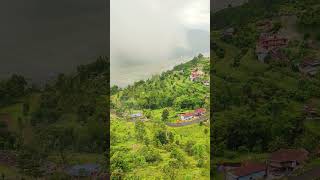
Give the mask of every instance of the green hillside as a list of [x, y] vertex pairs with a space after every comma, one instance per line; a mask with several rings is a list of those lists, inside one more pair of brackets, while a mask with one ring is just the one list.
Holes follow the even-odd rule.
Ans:
[[[123, 89], [112, 87], [111, 92], [111, 104], [112, 108], [111, 113], [111, 166], [112, 176], [114, 179], [121, 178], [128, 179], [132, 178], [141, 179], [161, 179], [165, 178], [174, 179], [209, 179], [210, 165], [209, 161], [210, 157], [210, 132], [208, 119], [208, 115], [204, 115], [203, 122], [198, 122], [184, 126], [182, 121], [179, 127], [171, 127], [167, 123], [178, 124], [180, 120], [179, 114], [193, 111], [198, 108], [205, 108], [209, 112], [209, 86], [204, 84], [209, 80], [209, 59], [200, 55], [192, 60], [184, 64], [179, 65], [168, 71], [164, 72], [160, 75], [156, 75], [145, 81], [139, 81]], [[191, 81], [189, 75], [196, 69], [204, 73], [197, 80]], [[138, 118], [131, 118], [130, 115], [140, 113], [143, 115]]]
[[[318, 1], [273, 1], [267, 8], [258, 3], [268, 2], [256, 0], [239, 7], [225, 9], [213, 15], [213, 19], [221, 17], [220, 21], [212, 25], [214, 29], [211, 33], [212, 58], [214, 63], [211, 64], [213, 85], [212, 104], [214, 108], [211, 139], [214, 149], [210, 154], [214, 157], [212, 167], [223, 162], [239, 162], [252, 161], [265, 162], [269, 154], [281, 148], [306, 148], [311, 154], [315, 153], [320, 144], [318, 140], [320, 137], [318, 131], [319, 127], [320, 97], [320, 77], [319, 73], [313, 76], [307, 75], [299, 72], [299, 68], [306, 58], [320, 60], [320, 34], [318, 30], [320, 26], [319, 9], [320, 5]], [[278, 59], [271, 56], [264, 62], [259, 61], [255, 51], [261, 32], [257, 26], [260, 21], [272, 21], [272, 28], [263, 33], [279, 34], [289, 40], [288, 45], [279, 50], [285, 57]], [[234, 35], [226, 38], [222, 35], [226, 28], [235, 28]], [[306, 105], [311, 107], [317, 112], [316, 116], [310, 117], [305, 110]], [[222, 179], [222, 174], [214, 172], [214, 177]], [[309, 161], [318, 161], [313, 156]]]
[[[101, 166], [105, 166], [105, 147], [107, 128], [100, 124], [106, 124], [106, 116], [108, 104], [106, 100], [108, 96], [109, 88], [109, 60], [103, 57], [99, 57], [94, 63], [79, 66], [76, 73], [68, 75], [61, 74], [55, 79], [48, 83], [42, 88], [37, 88], [27, 83], [22, 76], [13, 75], [11, 79], [0, 81], [0, 121], [1, 125], [0, 148], [1, 166], [0, 173], [9, 179], [14, 179], [23, 177], [33, 179], [36, 177], [43, 177], [57, 179], [64, 179], [68, 178], [65, 170], [69, 167], [73, 165], [88, 163], [95, 163]], [[12, 160], [3, 160], [7, 157]], [[50, 163], [50, 167], [46, 166]]]

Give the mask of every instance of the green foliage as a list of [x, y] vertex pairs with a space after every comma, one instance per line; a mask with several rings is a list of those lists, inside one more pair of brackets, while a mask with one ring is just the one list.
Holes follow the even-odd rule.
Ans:
[[178, 160], [174, 159], [175, 160], [170, 160], [163, 168], [163, 172], [164, 176], [172, 180], [173, 180], [177, 177], [178, 171], [178, 170], [181, 166], [181, 164]]
[[25, 174], [36, 178], [42, 176], [44, 172], [42, 171], [41, 166], [42, 159], [45, 157], [45, 154], [37, 149], [32, 148], [28, 147], [24, 147], [18, 154], [18, 166], [21, 171]]
[[162, 119], [163, 121], [167, 121], [169, 114], [169, 113], [168, 109], [165, 108], [162, 113]]
[[219, 44], [215, 43], [212, 39], [211, 46], [211, 50], [216, 54], [219, 59], [223, 59], [225, 56], [225, 50], [219, 46], [217, 45]]
[[177, 148], [173, 148], [173, 150], [171, 152], [170, 157], [175, 159], [178, 161], [176, 162], [181, 164], [180, 166], [186, 165], [187, 161], [186, 163], [186, 158], [184, 154], [181, 150]]
[[0, 106], [7, 105], [8, 105], [15, 102], [16, 101], [21, 97], [27, 94], [28, 92], [28, 84], [25, 78], [24, 77], [19, 75], [13, 74], [8, 80], [4, 80], [0, 81]]
[[[320, 88], [318, 76], [306, 78], [299, 73], [298, 65], [304, 58], [318, 56], [317, 50], [312, 50], [305, 44], [306, 40], [316, 38], [318, 14], [319, 2], [313, 1], [301, 1], [289, 2], [278, 0], [265, 7], [267, 1], [259, 1], [251, 1], [243, 6], [226, 9], [216, 13], [211, 18], [213, 22], [213, 28], [222, 32], [225, 27], [235, 27], [236, 32], [232, 39], [227, 42], [221, 40], [216, 30], [212, 35], [215, 49], [225, 49], [223, 59], [213, 49], [214, 55], [218, 60], [212, 66], [212, 77], [215, 84], [211, 96], [213, 102], [215, 123], [211, 123], [212, 133], [212, 143], [215, 148], [210, 151], [213, 155], [230, 159], [237, 158], [236, 150], [240, 154], [256, 152], [257, 153], [271, 152], [281, 148], [305, 148], [312, 151], [319, 144], [314, 141], [319, 137], [306, 124], [306, 117], [302, 113], [304, 105], [311, 99], [320, 99], [318, 92]], [[273, 63], [263, 64], [258, 62], [255, 56], [254, 51], [258, 36], [255, 24], [258, 20], [267, 19], [277, 19], [278, 13], [285, 12], [284, 8], [289, 8], [291, 13], [297, 14], [303, 35], [305, 35], [304, 41], [290, 41], [290, 45], [281, 51], [289, 58], [289, 64]], [[281, 21], [275, 21], [272, 31], [277, 33], [282, 27]], [[307, 27], [313, 30], [307, 32]]]
[[162, 160], [162, 159], [159, 152], [155, 149], [151, 147], [145, 146], [141, 148], [140, 153], [141, 155], [145, 157], [145, 161], [149, 163], [154, 163]]
[[135, 129], [136, 137], [138, 141], [142, 141], [144, 140], [145, 132], [146, 134], [145, 127], [145, 126], [143, 122], [141, 121], [137, 121], [135, 124]]
[[320, 10], [319, 6], [312, 6], [307, 9], [300, 14], [299, 19], [300, 24], [304, 26], [319, 27], [320, 25]]
[[254, 0], [241, 6], [235, 7], [226, 8], [226, 9], [211, 14], [211, 27], [214, 29], [221, 29], [227, 27], [234, 26], [238, 27], [242, 25], [245, 25], [254, 20], [272, 16], [272, 15], [276, 14], [281, 6], [279, 5], [286, 5], [287, 1], [285, 0]]

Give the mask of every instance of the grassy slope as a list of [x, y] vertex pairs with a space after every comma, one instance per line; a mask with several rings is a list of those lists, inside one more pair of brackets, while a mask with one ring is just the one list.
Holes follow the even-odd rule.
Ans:
[[[117, 132], [117, 137], [124, 140], [121, 142], [116, 144], [117, 148], [121, 147], [130, 149], [129, 153], [136, 152], [142, 145], [141, 143], [137, 142], [134, 136], [134, 123], [130, 122], [126, 122], [125, 120], [113, 117], [111, 121], [111, 129]], [[174, 132], [176, 136], [175, 139], [178, 140], [181, 144], [185, 143], [190, 140], [192, 140], [202, 144], [206, 144], [209, 148], [210, 144], [209, 139], [209, 134], [204, 134], [204, 129], [210, 129], [205, 126], [199, 126], [199, 124], [195, 124], [193, 125], [176, 128], [167, 128], [172, 132]], [[154, 164], [150, 165], [150, 164], [143, 166], [134, 168], [133, 172], [126, 175], [130, 175], [134, 174], [144, 179], [150, 179], [151, 176], [155, 178], [158, 177], [162, 177], [162, 168], [170, 157], [170, 153], [160, 148], [160, 153], [163, 160], [159, 163]], [[207, 179], [209, 175], [209, 170], [205, 168], [196, 168], [196, 160], [192, 157], [188, 156], [185, 154], [190, 165], [186, 168], [178, 172], [180, 173], [178, 178], [183, 179], [188, 176], [194, 179]], [[147, 132], [147, 134], [151, 140], [153, 138], [151, 135], [154, 130], [153, 124], [154, 123], [150, 122], [145, 123]]]
[[[33, 94], [29, 96], [22, 98], [19, 103], [4, 107], [0, 109], [0, 113], [7, 113], [11, 115], [12, 121], [8, 125], [9, 130], [13, 132], [18, 133], [18, 118], [23, 116], [22, 112], [22, 108], [23, 102], [29, 102], [30, 106], [30, 113], [34, 112], [38, 108], [39, 102], [40, 94]], [[87, 153], [67, 153], [67, 159], [70, 164], [92, 163], [94, 162], [98, 163], [102, 163], [104, 156], [103, 154]], [[34, 131], [29, 121], [23, 118], [24, 127], [23, 132], [24, 142], [27, 144], [34, 144]], [[79, 125], [72, 119], [75, 119], [73, 114], [65, 116], [53, 125], [58, 126], [68, 126], [66, 125], [75, 126]], [[0, 167], [0, 172], [3, 172], [10, 177], [19, 176], [19, 177], [23, 176], [19, 172], [15, 167], [10, 167], [2, 165]], [[49, 161], [59, 164], [61, 160], [58, 154], [52, 153], [48, 158]]]
[[[194, 125], [176, 128], [167, 127], [167, 129], [175, 134], [175, 140], [179, 140], [180, 144], [184, 144], [188, 141], [195, 141], [198, 143], [206, 145], [207, 149], [207, 166], [204, 168], [200, 168], [196, 167], [197, 162], [195, 158], [191, 156], [189, 156], [183, 151], [190, 165], [179, 170], [177, 179], [209, 179], [209, 151], [210, 143], [209, 134], [204, 134], [204, 129], [210, 130], [207, 126], [199, 126], [199, 124], [192, 124]], [[137, 152], [143, 144], [138, 142], [134, 136], [134, 123], [125, 121], [125, 119], [117, 117], [114, 113], [111, 116], [111, 134], [115, 134], [117, 138], [120, 142], [116, 143], [112, 148], [128, 148], [130, 153]], [[139, 176], [143, 179], [150, 179], [150, 177], [154, 177], [154, 179], [163, 177], [162, 167], [167, 163], [170, 158], [170, 152], [167, 151], [161, 148], [157, 148], [160, 152], [162, 159], [160, 162], [153, 164], [148, 164], [138, 167], [134, 167], [132, 172], [131, 172], [126, 175], [134, 175]], [[188, 87], [189, 91], [193, 89], [202, 94], [203, 96], [209, 93], [209, 89], [200, 83], [193, 83], [188, 80], [188, 75], [177, 75], [181, 77], [174, 77], [173, 74], [178, 74], [172, 71], [165, 81], [166, 87], [163, 89], [172, 89], [173, 84], [177, 87], [185, 88]], [[153, 132], [155, 131], [154, 122], [158, 120], [161, 120], [162, 108], [160, 109], [151, 110], [151, 117], [150, 121], [145, 123], [146, 127], [146, 136], [153, 140]], [[119, 99], [122, 94], [121, 90], [119, 93], [111, 97], [112, 101], [116, 104], [117, 107], [121, 107], [122, 104]], [[168, 108], [170, 113], [169, 117], [169, 121], [174, 121], [179, 118], [176, 116], [177, 112], [172, 108]], [[208, 66], [208, 60], [206, 60], [197, 64], [199, 66]], [[137, 85], [134, 89], [135, 92], [143, 92], [142, 87]], [[158, 90], [154, 89], [149, 91], [156, 93]], [[132, 112], [141, 111], [136, 109], [137, 110], [128, 110]], [[158, 81], [158, 79], [154, 79], [151, 81]], [[181, 110], [185, 112], [189, 110]], [[193, 65], [189, 70], [194, 67]], [[130, 99], [134, 101], [134, 98]]]
[[[227, 75], [241, 82], [244, 82], [255, 75], [262, 76], [265, 80], [270, 81], [276, 82], [276, 85], [282, 89], [291, 90], [298, 90], [298, 81], [301, 76], [300, 73], [291, 72], [293, 71], [290, 68], [286, 67], [281, 67], [274, 69], [269, 69], [267, 64], [260, 63], [256, 58], [254, 54], [254, 49], [250, 49], [246, 55], [241, 59], [240, 67], [236, 68], [231, 67], [232, 61], [236, 54], [241, 51], [234, 46], [220, 41], [219, 37], [219, 33], [220, 32], [216, 31], [211, 33], [211, 38], [225, 50], [226, 52], [224, 59], [216, 60], [214, 65], [218, 75], [213, 77], [215, 82], [225, 82], [220, 78]], [[263, 161], [267, 158], [268, 154], [245, 153], [232, 152], [233, 155], [230, 157], [220, 157], [214, 158], [214, 163], [226, 161], [231, 162], [239, 162], [248, 160]], [[320, 128], [320, 124], [318, 120], [309, 120], [305, 122], [305, 126], [306, 130], [319, 135]], [[289, 100], [289, 107], [292, 113], [297, 113], [301, 112], [304, 104], [291, 100]], [[226, 111], [222, 112], [219, 112], [214, 115], [219, 119], [223, 119], [223, 115]], [[223, 174], [219, 173], [215, 175], [215, 179], [224, 179]], [[236, 88], [240, 85], [235, 83], [233, 88]], [[314, 83], [319, 80], [313, 79]], [[318, 104], [316, 108], [320, 109]], [[313, 162], [319, 160], [315, 159]], [[234, 111], [234, 109], [228, 111]]]

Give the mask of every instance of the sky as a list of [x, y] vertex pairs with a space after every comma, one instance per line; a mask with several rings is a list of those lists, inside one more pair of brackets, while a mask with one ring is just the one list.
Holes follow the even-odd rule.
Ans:
[[106, 0], [1, 0], [0, 3], [0, 63], [0, 78], [8, 76], [9, 74], [16, 73], [24, 75], [28, 78], [36, 82], [42, 82], [52, 77], [61, 72], [68, 73], [75, 70], [76, 66], [94, 61], [98, 55], [106, 55], [108, 50], [107, 43], [108, 26], [106, 14]]
[[170, 68], [179, 63], [183, 62], [200, 53], [208, 54], [210, 41], [209, 35], [210, 23], [210, 0], [139, 0], [110, 0], [110, 48], [111, 70], [111, 84], [115, 84], [123, 87], [141, 79], [146, 79], [153, 75]]

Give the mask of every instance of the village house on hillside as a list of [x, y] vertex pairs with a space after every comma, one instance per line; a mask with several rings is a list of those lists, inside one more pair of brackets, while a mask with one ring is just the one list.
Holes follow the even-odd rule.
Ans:
[[191, 112], [185, 113], [180, 115], [180, 119], [186, 121], [184, 120], [189, 120], [195, 117], [199, 117], [203, 116], [206, 112], [206, 109], [204, 108], [199, 108], [195, 110], [193, 111], [195, 112]]
[[130, 115], [131, 118], [138, 118], [142, 117], [142, 113], [140, 111], [139, 113], [135, 113]]
[[275, 34], [261, 33], [263, 34], [261, 34], [256, 46], [256, 54], [259, 60], [259, 61], [264, 62], [266, 57], [270, 54], [272, 56], [281, 60], [285, 60], [287, 59], [282, 56], [284, 56], [283, 54], [279, 54], [279, 49], [284, 47], [288, 45], [288, 39], [285, 38]]
[[267, 161], [267, 172], [268, 176], [283, 176], [289, 174], [305, 162], [308, 158], [309, 152], [304, 149], [281, 149], [271, 154], [270, 158]]
[[233, 37], [235, 32], [235, 29], [231, 27], [232, 28], [228, 28], [223, 31], [221, 35], [221, 38], [224, 39], [229, 39]]
[[229, 170], [226, 174], [226, 180], [255, 180], [264, 178], [266, 175], [266, 165], [263, 163], [258, 163], [249, 162], [245, 163], [240, 167]]
[[320, 68], [320, 61], [315, 59], [307, 58], [305, 59], [300, 63], [299, 67], [299, 71], [304, 74], [307, 75], [313, 76], [317, 74], [319, 72]]
[[203, 80], [203, 84], [206, 86], [210, 86], [210, 81], [209, 80], [205, 80], [204, 82]]
[[205, 114], [206, 110], [205, 108], [200, 108], [198, 109], [197, 109], [194, 111], [194, 115], [197, 116], [201, 116]]
[[181, 120], [189, 120], [193, 118], [194, 116], [194, 114], [192, 113], [185, 113], [180, 115]]
[[190, 78], [191, 81], [196, 81], [197, 80], [204, 75], [204, 74], [205, 73], [200, 70], [196, 69], [192, 71], [189, 78]]

